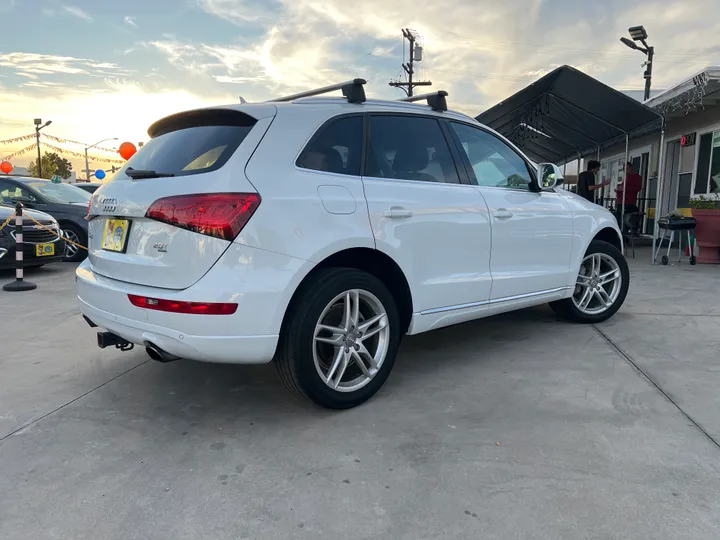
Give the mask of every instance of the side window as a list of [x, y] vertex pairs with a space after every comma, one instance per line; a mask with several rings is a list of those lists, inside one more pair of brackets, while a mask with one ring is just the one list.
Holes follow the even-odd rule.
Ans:
[[370, 117], [370, 136], [365, 175], [372, 177], [447, 183], [459, 183], [457, 171], [445, 137], [437, 120], [429, 118], [406, 116], [378, 115]]
[[26, 196], [34, 199], [27, 190], [23, 189], [15, 184], [5, 181], [0, 181], [0, 203], [13, 204], [13, 199], [17, 197]]
[[483, 130], [468, 125], [451, 122], [451, 128], [456, 134], [471, 164], [479, 185], [482, 186], [529, 190], [533, 180], [525, 160], [509, 146], [493, 135]]
[[311, 140], [297, 160], [297, 166], [302, 168], [339, 174], [359, 176], [363, 142], [363, 116], [350, 116], [334, 120], [320, 128], [320, 130]]

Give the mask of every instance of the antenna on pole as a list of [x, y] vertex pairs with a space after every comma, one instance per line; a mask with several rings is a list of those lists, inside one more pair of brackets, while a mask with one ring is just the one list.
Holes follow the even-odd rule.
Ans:
[[415, 31], [408, 29], [402, 29], [403, 38], [409, 42], [409, 62], [401, 64], [407, 75], [407, 81], [398, 80], [390, 81], [389, 84], [390, 86], [402, 89], [408, 97], [413, 97], [413, 88], [419, 86], [428, 86], [432, 85], [431, 81], [413, 81], [414, 69], [414, 63], [423, 61], [423, 49], [421, 45], [417, 43], [419, 39], [418, 35]]

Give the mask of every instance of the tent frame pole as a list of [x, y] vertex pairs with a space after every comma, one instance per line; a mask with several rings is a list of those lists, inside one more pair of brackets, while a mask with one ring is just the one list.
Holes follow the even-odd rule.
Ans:
[[665, 173], [665, 120], [663, 116], [663, 121], [660, 140], [659, 158], [658, 167], [658, 175], [656, 189], [656, 193], [655, 216], [653, 228], [653, 247], [651, 255], [651, 264], [656, 264], [656, 244], [659, 232], [658, 221], [660, 217], [662, 188], [663, 188]]
[[619, 227], [620, 225], [621, 237], [623, 234], [625, 209], [627, 181], [627, 164], [629, 161], [629, 136], [627, 133], [626, 135], [625, 156], [625, 160], [623, 164], [625, 171], [623, 183], [622, 199], [620, 213], [619, 211], [620, 220]]

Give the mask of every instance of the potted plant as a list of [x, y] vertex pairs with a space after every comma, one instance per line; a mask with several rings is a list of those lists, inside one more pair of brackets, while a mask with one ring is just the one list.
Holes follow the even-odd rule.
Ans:
[[696, 242], [700, 249], [697, 262], [703, 264], [720, 264], [720, 193], [713, 193], [706, 195], [699, 195], [691, 198], [690, 203], [693, 215], [697, 223], [695, 235], [696, 237]]

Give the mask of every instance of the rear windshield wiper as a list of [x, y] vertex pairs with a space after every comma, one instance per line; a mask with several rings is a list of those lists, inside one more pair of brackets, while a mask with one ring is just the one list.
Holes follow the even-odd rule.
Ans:
[[158, 172], [153, 170], [147, 170], [135, 169], [130, 167], [126, 169], [125, 174], [133, 179], [147, 179], [152, 178], [173, 177], [176, 175], [173, 173]]

